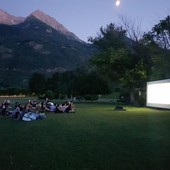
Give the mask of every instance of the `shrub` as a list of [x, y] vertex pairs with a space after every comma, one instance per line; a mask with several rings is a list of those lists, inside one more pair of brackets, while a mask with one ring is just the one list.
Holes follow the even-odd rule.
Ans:
[[45, 97], [50, 99], [54, 99], [54, 94], [52, 90], [47, 90], [46, 94], [45, 92]]
[[98, 100], [98, 95], [85, 95], [84, 98], [85, 100], [89, 100], [93, 101], [94, 100]]

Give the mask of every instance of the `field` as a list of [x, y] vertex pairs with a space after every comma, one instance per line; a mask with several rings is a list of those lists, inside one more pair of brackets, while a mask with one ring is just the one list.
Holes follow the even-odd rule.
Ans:
[[46, 119], [29, 122], [19, 121], [13, 120], [12, 118], [0, 116], [0, 169], [3, 170], [59, 170], [166, 170], [170, 169], [170, 111], [166, 110], [158, 110], [146, 108], [126, 107], [127, 111], [114, 111], [114, 106], [110, 103], [75, 103], [77, 109], [76, 113], [62, 114], [58, 114], [48, 113]]

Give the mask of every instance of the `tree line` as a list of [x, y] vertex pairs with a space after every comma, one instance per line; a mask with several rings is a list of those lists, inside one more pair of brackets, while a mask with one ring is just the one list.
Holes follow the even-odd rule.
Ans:
[[71, 98], [72, 97], [82, 98], [95, 97], [99, 94], [106, 94], [110, 93], [110, 92], [107, 80], [103, 77], [96, 71], [89, 71], [89, 73], [87, 69], [85, 73], [85, 71], [80, 69], [76, 69], [76, 70], [59, 73], [58, 72], [54, 73], [51, 77], [46, 78], [44, 74], [38, 73], [33, 73], [30, 79], [29, 84], [29, 89], [30, 93], [38, 96], [47, 97], [53, 98], [57, 98], [61, 99], [67, 97]]

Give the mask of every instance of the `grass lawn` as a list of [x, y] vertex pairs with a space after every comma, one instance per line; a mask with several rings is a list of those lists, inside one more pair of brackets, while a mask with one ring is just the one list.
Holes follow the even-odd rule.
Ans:
[[164, 110], [157, 110], [145, 108], [126, 107], [128, 111], [114, 111], [114, 106], [110, 104], [84, 103], [77, 103], [76, 106], [77, 110], [76, 113], [64, 114], [47, 114], [47, 119], [28, 122], [12, 120], [12, 118], [0, 116], [0, 169], [3, 170], [85, 170], [170, 170], [170, 111]]

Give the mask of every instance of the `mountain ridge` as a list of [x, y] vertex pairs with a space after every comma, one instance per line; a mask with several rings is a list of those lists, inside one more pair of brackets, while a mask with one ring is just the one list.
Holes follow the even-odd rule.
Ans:
[[44, 23], [48, 25], [54, 29], [68, 36], [68, 38], [75, 39], [79, 41], [84, 41], [80, 39], [75, 35], [75, 34], [71, 32], [65, 27], [54, 18], [52, 17], [40, 10], [36, 10], [30, 14], [26, 17], [17, 17], [12, 15], [1, 9], [0, 10], [0, 24], [11, 25], [16, 25], [21, 23], [27, 20], [31, 17], [33, 16], [34, 17], [38, 19]]
[[24, 21], [26, 19], [23, 17], [16, 17], [12, 15], [1, 9], [0, 10], [0, 23], [2, 24], [11, 25], [15, 25], [20, 23]]

